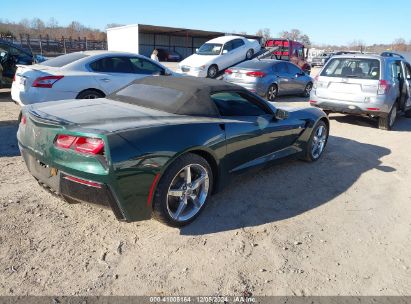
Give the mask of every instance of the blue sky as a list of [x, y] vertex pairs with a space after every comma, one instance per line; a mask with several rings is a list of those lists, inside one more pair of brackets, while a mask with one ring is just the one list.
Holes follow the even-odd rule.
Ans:
[[49, 1], [35, 3], [31, 0], [6, 0], [1, 4], [0, 19], [19, 22], [22, 18], [31, 18], [38, 17], [46, 21], [51, 17], [56, 18], [62, 26], [74, 20], [88, 26], [104, 30], [107, 23], [133, 24], [137, 23], [180, 27], [228, 32], [234, 31], [254, 34], [260, 28], [269, 28], [273, 36], [277, 36], [280, 31], [297, 28], [308, 34], [314, 43], [345, 44], [354, 40], [362, 40], [368, 44], [377, 43], [390, 43], [397, 38], [403, 38], [407, 41], [411, 41], [411, 0], [394, 0], [390, 1], [368, 0], [355, 0], [329, 1], [319, 0], [314, 1], [298, 0], [285, 1], [269, 0], [263, 1], [241, 0], [155, 0], [136, 1], [128, 0], [104, 1], [91, 0]]

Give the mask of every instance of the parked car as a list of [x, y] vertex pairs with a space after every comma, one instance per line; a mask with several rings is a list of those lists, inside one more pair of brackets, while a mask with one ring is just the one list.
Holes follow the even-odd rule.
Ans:
[[177, 72], [197, 77], [204, 77], [215, 78], [221, 71], [242, 61], [251, 59], [256, 53], [260, 51], [261, 47], [258, 41], [253, 39], [248, 39], [238, 36], [223, 36], [211, 40], [202, 45], [195, 54], [192, 55], [180, 62]]
[[333, 53], [323, 53], [313, 58], [311, 64], [312, 67], [320, 66], [324, 66], [327, 61], [335, 54]]
[[126, 85], [134, 80], [151, 75], [177, 75], [162, 65], [144, 56], [131, 53], [102, 51], [86, 51], [68, 54], [57, 57], [32, 66], [24, 66], [18, 65], [15, 78], [13, 82], [11, 94], [13, 100], [22, 106], [33, 103], [58, 100], [71, 99], [91, 99], [103, 97], [113, 92]]
[[97, 100], [76, 100], [41, 103], [24, 107], [17, 135], [19, 147], [30, 172], [38, 181], [59, 194], [69, 202], [87, 202], [110, 206], [118, 219], [130, 222], [154, 217], [167, 224], [174, 226], [182, 226], [194, 220], [203, 209], [210, 195], [224, 187], [235, 174], [268, 165], [279, 159], [291, 156], [314, 162], [320, 158], [326, 145], [329, 131], [329, 120], [322, 110], [312, 108], [283, 110], [241, 87], [217, 80], [188, 77], [167, 77], [159, 76], [140, 79], [104, 98]]
[[283, 95], [299, 94], [309, 98], [313, 82], [311, 77], [301, 70], [298, 66], [286, 61], [267, 59], [259, 60], [255, 59], [250, 61], [246, 61], [228, 69], [225, 70], [224, 80], [228, 82], [237, 84], [265, 98], [270, 101], [274, 101], [278, 95]]
[[12, 83], [16, 70], [16, 64], [25, 65], [29, 65], [33, 64], [35, 60], [33, 56], [32, 52], [8, 41], [0, 39], [0, 87], [10, 87]]
[[397, 117], [397, 112], [404, 111], [406, 116], [411, 117], [411, 65], [400, 55], [386, 52], [380, 55], [350, 54], [335, 56], [331, 58], [315, 79], [313, 89], [311, 92], [310, 102], [312, 106], [319, 107], [328, 112], [336, 112], [350, 114], [367, 115], [378, 118], [378, 125], [380, 129], [390, 130], [394, 124]]
[[272, 59], [283, 60], [289, 61], [300, 67], [303, 70], [309, 75], [311, 71], [311, 67], [307, 60], [307, 48], [302, 43], [288, 39], [280, 38], [271, 38], [266, 40], [265, 45], [265, 49], [272, 49], [271, 56]]
[[158, 52], [158, 57], [160, 61], [164, 61], [169, 62], [167, 61], [174, 62], [178, 62], [182, 60], [182, 57], [178, 52], [166, 49], [158, 48], [156, 48]]

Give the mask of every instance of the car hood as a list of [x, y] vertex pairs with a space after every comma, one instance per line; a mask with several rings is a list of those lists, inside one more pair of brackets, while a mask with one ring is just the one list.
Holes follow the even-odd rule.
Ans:
[[204, 65], [208, 65], [212, 63], [215, 59], [219, 57], [221, 55], [202, 55], [194, 54], [181, 61], [179, 65], [182, 66], [187, 65], [185, 66], [195, 67], [199, 67]]
[[126, 129], [144, 127], [150, 127], [158, 125], [177, 124], [200, 122], [209, 122], [216, 119], [205, 117], [198, 117], [178, 115], [112, 100], [105, 98], [100, 99], [70, 100], [53, 101], [35, 104], [26, 107], [26, 110], [32, 115], [44, 121], [48, 121], [51, 123], [61, 125], [68, 129], [75, 129], [79, 128], [84, 129], [97, 130], [100, 132], [113, 132]]

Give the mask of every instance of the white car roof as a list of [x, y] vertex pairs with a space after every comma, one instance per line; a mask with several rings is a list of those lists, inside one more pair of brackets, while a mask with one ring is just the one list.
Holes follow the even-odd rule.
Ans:
[[236, 39], [240, 38], [245, 39], [244, 37], [240, 36], [220, 36], [222, 37], [218, 37], [211, 40], [207, 41], [207, 43], [218, 43], [223, 44], [234, 39]]

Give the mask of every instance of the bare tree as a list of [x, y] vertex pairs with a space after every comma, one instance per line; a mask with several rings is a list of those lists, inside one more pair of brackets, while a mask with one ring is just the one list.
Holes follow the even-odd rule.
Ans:
[[281, 38], [284, 38], [300, 42], [304, 44], [306, 46], [311, 46], [311, 42], [309, 36], [305, 34], [304, 34], [298, 29], [292, 29], [289, 31], [283, 31], [279, 34]]
[[392, 48], [394, 51], [398, 51], [402, 52], [407, 51], [407, 47], [405, 39], [401, 38], [397, 38], [399, 39], [395, 39], [392, 44]]
[[263, 38], [263, 41], [261, 42], [266, 43], [264, 42], [271, 38], [271, 32], [269, 28], [262, 28], [264, 29], [260, 29], [256, 32], [256, 36], [259, 36]]

